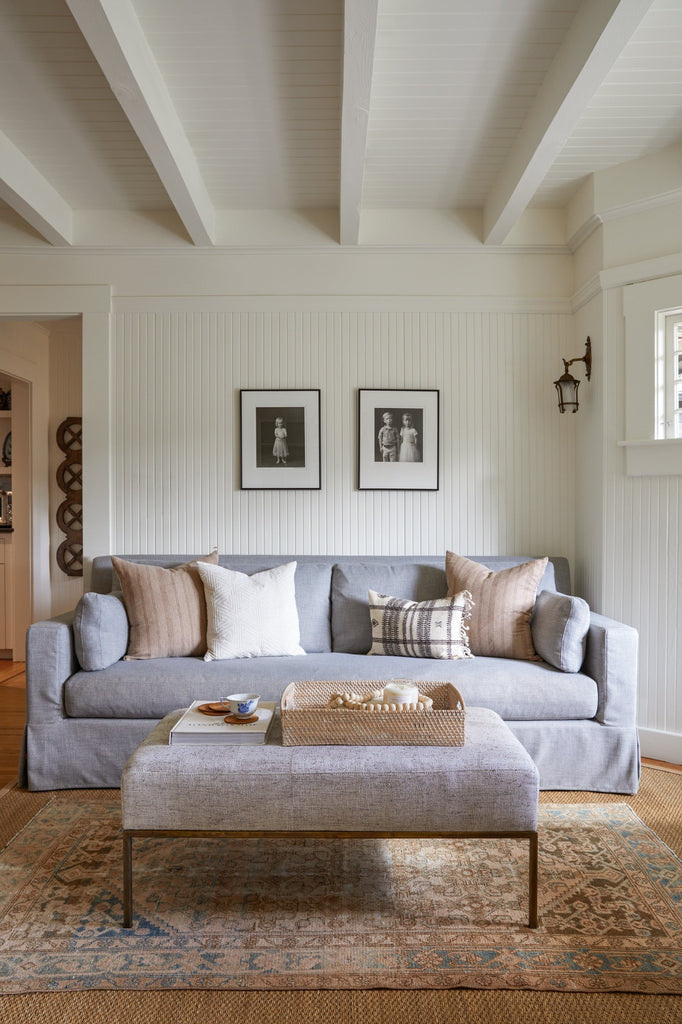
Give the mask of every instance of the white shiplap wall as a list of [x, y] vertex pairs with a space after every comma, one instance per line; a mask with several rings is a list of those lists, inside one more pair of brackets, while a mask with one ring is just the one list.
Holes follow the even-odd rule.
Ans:
[[[571, 317], [560, 313], [451, 312], [314, 310], [301, 308], [297, 313], [255, 309], [250, 312], [120, 312], [113, 317], [112, 343], [113, 471], [113, 550], [120, 553], [151, 552], [195, 553], [218, 545], [220, 552], [434, 554], [450, 547], [468, 554], [505, 552], [574, 555], [574, 424], [557, 413], [551, 384], [571, 336]], [[439, 388], [441, 405], [440, 489], [437, 493], [357, 491], [357, 390], [361, 387]], [[240, 491], [239, 486], [239, 390], [243, 388], [320, 388], [322, 415], [322, 487], [320, 491]]]
[[618, 619], [635, 625], [640, 634], [639, 722], [648, 729], [666, 732], [678, 736], [677, 756], [672, 749], [666, 757], [678, 761], [682, 755], [682, 701], [680, 667], [682, 663], [682, 585], [680, 571], [682, 564], [682, 539], [679, 526], [682, 509], [682, 477], [627, 477], [622, 475], [611, 479], [606, 512], [610, 526], [607, 547], [606, 599]]

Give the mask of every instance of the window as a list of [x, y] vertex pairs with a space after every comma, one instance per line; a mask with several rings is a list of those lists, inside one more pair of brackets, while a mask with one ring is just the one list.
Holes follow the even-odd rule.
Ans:
[[618, 442], [625, 450], [625, 471], [628, 476], [682, 476], [682, 410], [680, 393], [682, 389], [682, 350], [680, 333], [682, 321], [682, 274], [637, 282], [623, 287], [623, 311], [625, 324], [625, 438]]
[[661, 311], [657, 313], [657, 330], [656, 433], [656, 439], [682, 439], [682, 309]]

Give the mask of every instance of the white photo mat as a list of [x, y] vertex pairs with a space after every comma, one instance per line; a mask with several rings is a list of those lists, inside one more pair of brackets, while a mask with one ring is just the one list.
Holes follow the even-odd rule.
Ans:
[[[439, 390], [360, 389], [358, 407], [358, 489], [397, 490], [439, 490]], [[390, 448], [381, 448], [380, 431], [385, 425], [397, 432], [395, 458]], [[407, 457], [417, 461], [403, 461]]]
[[259, 390], [241, 390], [240, 395], [241, 462], [241, 489], [321, 489], [320, 389], [263, 389]]

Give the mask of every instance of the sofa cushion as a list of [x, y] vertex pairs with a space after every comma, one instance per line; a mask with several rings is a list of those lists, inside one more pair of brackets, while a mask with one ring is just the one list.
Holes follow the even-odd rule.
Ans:
[[214, 565], [197, 564], [205, 592], [207, 609], [206, 660], [267, 657], [306, 654], [300, 645], [300, 634], [294, 582], [296, 561], [265, 571], [249, 575]]
[[406, 600], [427, 601], [446, 597], [447, 587], [444, 563], [442, 559], [430, 561], [414, 559], [403, 560], [377, 559], [343, 562], [334, 565], [332, 576], [332, 601], [331, 616], [333, 649], [338, 652], [366, 654], [372, 643], [372, 633], [369, 612], [368, 591], [372, 589], [379, 593], [394, 595]]
[[372, 645], [368, 655], [393, 655], [405, 657], [421, 657], [452, 660], [472, 657], [468, 644], [466, 622], [470, 618], [471, 596], [465, 591], [450, 599], [444, 598], [421, 602], [410, 601], [379, 594], [370, 589], [369, 594], [369, 608], [372, 631]]
[[201, 559], [172, 568], [138, 564], [113, 556], [112, 563], [119, 579], [130, 626], [130, 632], [126, 660], [203, 655], [206, 649], [206, 605], [204, 591], [197, 567], [199, 561], [217, 563], [217, 551]]
[[79, 601], [74, 614], [73, 624], [74, 644], [79, 663], [84, 671], [97, 671], [105, 668], [124, 657], [128, 646], [129, 626], [122, 595], [92, 593], [87, 591]]
[[326, 653], [292, 659], [288, 657], [205, 662], [198, 658], [161, 659], [133, 662], [119, 661], [99, 673], [77, 672], [64, 684], [65, 711], [69, 717], [92, 719], [159, 719], [170, 710], [188, 706], [194, 699], [217, 700], [232, 692], [251, 691], [260, 693], [263, 700], [278, 700], [290, 681], [325, 680], [367, 684], [368, 692], [379, 682], [399, 678], [421, 681], [451, 682], [460, 690], [466, 706], [479, 705], [497, 711], [506, 721], [551, 721], [592, 719], [597, 712], [598, 696], [597, 683], [585, 674], [566, 674], [542, 662], [513, 661], [489, 658], [446, 660]]
[[554, 667], [569, 673], [579, 672], [584, 658], [586, 638], [590, 623], [590, 610], [588, 604], [579, 597], [556, 593], [543, 592], [538, 594], [531, 622], [531, 631], [535, 648], [540, 657]]
[[532, 560], [510, 568], [494, 572], [484, 565], [449, 551], [446, 554], [446, 570], [449, 596], [464, 590], [470, 590], [474, 603], [470, 626], [470, 646], [473, 654], [477, 655], [525, 660], [534, 660], [538, 657], [533, 645], [530, 623], [538, 586], [548, 563], [547, 557]]

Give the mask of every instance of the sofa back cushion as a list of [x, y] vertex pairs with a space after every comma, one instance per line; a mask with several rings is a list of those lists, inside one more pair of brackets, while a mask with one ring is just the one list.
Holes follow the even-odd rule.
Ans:
[[[391, 596], [420, 602], [444, 598], [448, 593], [444, 554], [440, 556], [376, 556], [339, 558], [333, 568], [331, 590], [331, 612], [332, 646], [334, 651], [355, 654], [366, 654], [371, 647], [372, 639], [368, 594], [370, 589]], [[565, 588], [570, 587], [567, 561], [563, 557], [549, 561], [537, 590], [556, 590], [555, 566]], [[522, 564], [530, 559], [523, 556], [475, 556], [470, 560], [484, 564], [495, 571]]]
[[[293, 561], [297, 562], [295, 577], [295, 593], [300, 625], [300, 644], [307, 653], [322, 653], [331, 651], [330, 594], [332, 567], [335, 559], [329, 556], [231, 555], [220, 555], [219, 566], [251, 575]], [[98, 556], [93, 559], [91, 582], [91, 589], [100, 593], [110, 592], [114, 581], [110, 556]], [[171, 568], [179, 564], [196, 560], [197, 555], [124, 555], [125, 561]]]
[[411, 558], [370, 558], [363, 560], [348, 559], [337, 563], [332, 571], [332, 607], [331, 614], [333, 651], [355, 654], [367, 654], [372, 645], [372, 631], [369, 608], [369, 590], [407, 600], [421, 602], [444, 598], [447, 591], [444, 558]]

